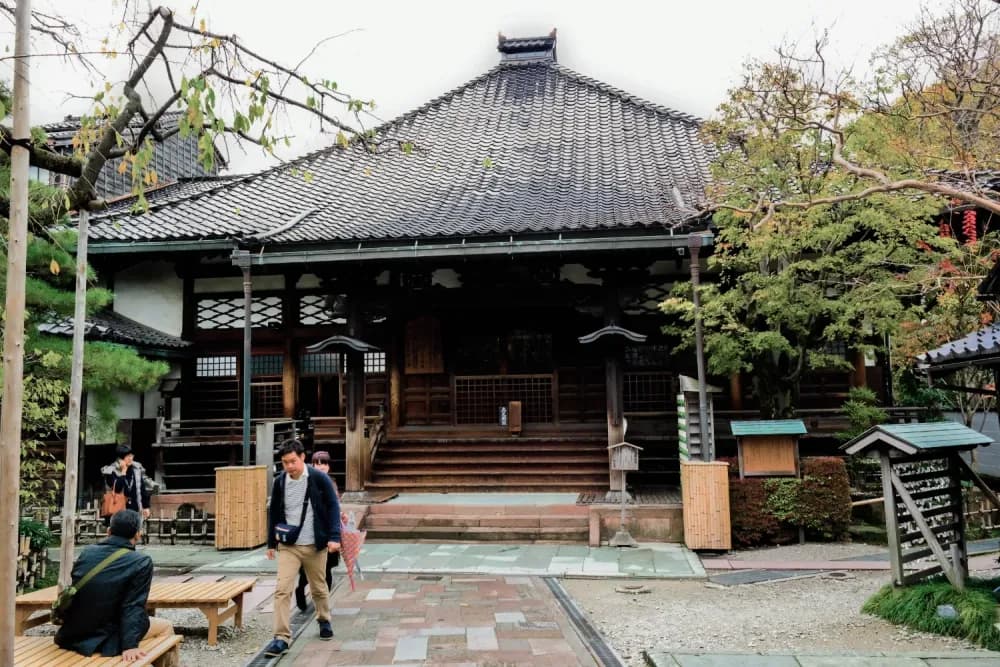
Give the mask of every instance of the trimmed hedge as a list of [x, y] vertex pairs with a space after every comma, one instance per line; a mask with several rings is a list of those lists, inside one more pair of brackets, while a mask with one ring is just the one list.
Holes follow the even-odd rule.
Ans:
[[850, 485], [844, 460], [837, 457], [815, 457], [801, 459], [802, 478], [783, 477], [738, 479], [738, 464], [733, 459], [722, 459], [730, 464], [730, 506], [733, 541], [735, 545], [744, 546], [785, 543], [793, 539], [799, 528], [804, 528], [808, 537], [816, 539], [843, 539], [847, 534], [851, 513]]

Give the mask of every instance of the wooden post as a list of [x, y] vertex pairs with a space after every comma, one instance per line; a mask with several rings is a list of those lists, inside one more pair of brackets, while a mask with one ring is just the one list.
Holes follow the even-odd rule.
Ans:
[[291, 334], [288, 334], [283, 358], [282, 379], [283, 401], [283, 416], [287, 418], [294, 418], [297, 399], [297, 383], [298, 379], [297, 368], [297, 360], [295, 357], [296, 349], [293, 344]]
[[865, 355], [864, 351], [859, 349], [855, 351], [851, 381], [851, 387], [867, 387], [867, 375]]
[[0, 544], [4, 550], [0, 554], [0, 646], [0, 665], [14, 665], [14, 630], [18, 545], [20, 452], [23, 396], [23, 371], [29, 157], [28, 143], [31, 139], [29, 109], [29, 64], [31, 5], [30, 0], [18, 0], [15, 7], [14, 102], [11, 162], [9, 233], [7, 252], [8, 257], [3, 354], [4, 391], [0, 411], [0, 479], [4, 480], [0, 494]]
[[[624, 441], [624, 426], [622, 410], [623, 387], [622, 368], [622, 360], [614, 354], [609, 354], [606, 359], [607, 426], [608, 440], [608, 446], [616, 445]], [[620, 491], [624, 493], [625, 489], [621, 486], [622, 480], [621, 476], [616, 474], [611, 468], [609, 458], [609, 487], [611, 491]]]
[[400, 346], [398, 336], [394, 334], [387, 355], [387, 361], [389, 373], [389, 403], [388, 407], [389, 417], [389, 429], [394, 431], [399, 428], [401, 420], [402, 400], [402, 383]]
[[743, 410], [743, 398], [741, 373], [737, 372], [730, 375], [730, 401], [732, 410]]
[[76, 262], [76, 284], [72, 348], [72, 365], [67, 424], [67, 434], [60, 556], [61, 566], [59, 572], [58, 591], [72, 583], [72, 565], [74, 561], [75, 525], [80, 439], [80, 420], [84, 357], [84, 337], [86, 322], [88, 226], [89, 211], [81, 210], [79, 217]]
[[[345, 477], [345, 492], [359, 492], [363, 490], [364, 482], [364, 459], [366, 448], [364, 438], [365, 387], [364, 368], [364, 353], [351, 351], [347, 355], [347, 385], [345, 449], [346, 466]], [[348, 335], [360, 339], [362, 326], [360, 305], [357, 296], [352, 294], [348, 296], [348, 306], [347, 321]]]
[[895, 494], [892, 483], [892, 475], [891, 460], [886, 452], [880, 452], [881, 471], [887, 536], [893, 582], [897, 587], [904, 584], [904, 576], [901, 550], [899, 541], [898, 518]]
[[954, 491], [950, 500], [953, 504], [957, 504], [959, 508], [956, 514], [958, 540], [951, 545], [950, 553], [957, 576], [960, 580], [964, 581], [968, 575], [968, 557], [965, 533], [965, 525], [964, 502], [962, 490], [962, 474], [963, 468], [961, 464], [960, 454], [953, 454], [948, 457], [949, 469], [949, 482]]

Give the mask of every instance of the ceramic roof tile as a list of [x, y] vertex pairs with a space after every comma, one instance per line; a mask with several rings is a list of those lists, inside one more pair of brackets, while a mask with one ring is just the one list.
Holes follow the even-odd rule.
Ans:
[[[255, 236], [276, 228], [300, 214], [315, 209], [295, 226], [267, 239], [270, 244], [409, 239], [669, 227], [690, 220], [704, 195], [713, 149], [699, 138], [700, 122], [694, 117], [640, 100], [618, 89], [574, 72], [550, 59], [503, 63], [464, 85], [377, 129], [383, 150], [374, 156], [356, 141], [347, 148], [329, 147], [289, 163], [182, 197], [151, 197], [149, 213], [111, 212], [92, 217], [91, 235], [95, 242], [190, 240]], [[414, 142], [414, 152], [408, 156], [397, 148], [401, 142]], [[672, 194], [675, 187], [683, 194], [683, 210]]]

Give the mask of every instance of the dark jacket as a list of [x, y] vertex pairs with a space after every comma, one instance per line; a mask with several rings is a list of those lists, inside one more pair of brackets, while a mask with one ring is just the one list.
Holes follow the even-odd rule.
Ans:
[[[340, 542], [341, 527], [339, 502], [332, 483], [328, 475], [320, 471], [308, 465], [308, 479], [307, 492], [312, 510], [315, 539], [316, 550], [326, 550], [328, 541]], [[283, 472], [274, 479], [268, 517], [268, 548], [276, 548], [275, 525], [285, 522], [284, 486], [287, 473]]]
[[58, 646], [89, 656], [99, 651], [103, 656], [118, 656], [125, 650], [138, 647], [140, 641], [149, 629], [149, 620], [146, 610], [146, 603], [153, 577], [153, 561], [148, 555], [136, 552], [129, 539], [111, 536], [101, 542], [84, 548], [74, 564], [72, 574], [74, 584], [106, 557], [122, 547], [130, 550], [107, 566], [87, 583], [75, 596], [62, 625], [56, 634], [55, 641]]
[[150, 507], [150, 495], [144, 469], [138, 462], [134, 462], [126, 470], [125, 475], [121, 474], [119, 460], [101, 469], [106, 487], [118, 493], [124, 493], [126, 497], [126, 508], [139, 512]]

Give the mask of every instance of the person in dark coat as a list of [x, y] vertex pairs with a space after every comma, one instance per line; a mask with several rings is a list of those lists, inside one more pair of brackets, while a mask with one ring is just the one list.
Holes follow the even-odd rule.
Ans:
[[74, 586], [89, 572], [111, 554], [123, 548], [129, 551], [110, 563], [77, 592], [55, 637], [55, 643], [62, 648], [72, 650], [88, 657], [96, 653], [109, 657], [121, 655], [127, 663], [146, 657], [139, 647], [141, 639], [172, 635], [173, 627], [167, 620], [149, 617], [145, 611], [153, 575], [153, 562], [149, 556], [135, 551], [135, 544], [139, 541], [141, 520], [137, 512], [126, 509], [118, 512], [111, 517], [107, 538], [101, 542], [85, 547], [73, 565], [72, 580]]
[[129, 445], [121, 444], [116, 447], [116, 458], [115, 462], [101, 469], [106, 487], [117, 493], [123, 493], [126, 498], [126, 508], [137, 512], [144, 518], [148, 518], [150, 514], [150, 480], [146, 479], [144, 468], [136, 461]]
[[[330, 480], [333, 485], [335, 495], [339, 499], [339, 491], [335, 480], [330, 473], [330, 454], [325, 451], [314, 451], [311, 458], [311, 465], [317, 470], [330, 476]], [[300, 566], [298, 582], [294, 592], [296, 604], [299, 609], [304, 611], [307, 606], [305, 591], [308, 582], [305, 569]], [[328, 552], [326, 563], [326, 583], [328, 589], [332, 589], [333, 578], [332, 569], [339, 564], [340, 556], [339, 552]], [[341, 521], [343, 524], [343, 515], [341, 511]]]
[[[290, 616], [291, 599], [300, 567], [305, 569], [316, 610], [320, 640], [333, 639], [329, 601], [329, 591], [325, 579], [327, 554], [339, 551], [341, 526], [339, 503], [329, 476], [306, 464], [303, 445], [300, 441], [292, 439], [283, 442], [279, 452], [284, 471], [274, 479], [268, 515], [268, 560], [277, 557], [277, 578], [274, 597], [274, 639], [265, 647], [264, 656], [276, 657], [287, 653], [291, 639]], [[276, 528], [280, 525], [284, 526], [298, 526], [297, 537], [292, 543], [278, 543]]]

